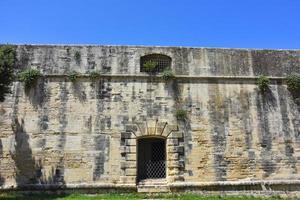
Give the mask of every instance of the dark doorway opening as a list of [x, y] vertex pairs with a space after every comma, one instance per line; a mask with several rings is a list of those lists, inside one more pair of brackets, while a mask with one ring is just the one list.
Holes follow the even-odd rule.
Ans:
[[166, 176], [166, 144], [165, 139], [155, 138], [143, 138], [138, 140], [138, 178], [137, 176], [138, 181], [146, 179], [158, 179], [165, 178]]

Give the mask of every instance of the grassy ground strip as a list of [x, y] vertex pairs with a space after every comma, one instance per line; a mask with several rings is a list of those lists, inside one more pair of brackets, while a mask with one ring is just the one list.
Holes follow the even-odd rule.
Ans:
[[239, 196], [206, 196], [194, 194], [185, 193], [177, 194], [158, 194], [154, 195], [135, 193], [128, 194], [108, 194], [86, 195], [81, 194], [59, 195], [20, 195], [4, 194], [0, 194], [0, 200], [112, 200], [110, 199], [117, 200], [124, 200], [147, 199], [170, 199], [191, 200], [221, 200], [219, 199], [226, 200], [278, 200], [283, 198], [278, 197], [262, 198], [264, 197]]

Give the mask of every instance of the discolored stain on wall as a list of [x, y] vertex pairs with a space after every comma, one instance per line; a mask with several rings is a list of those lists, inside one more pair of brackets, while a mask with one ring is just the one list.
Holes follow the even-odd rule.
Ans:
[[216, 181], [222, 181], [226, 180], [227, 176], [227, 166], [228, 164], [224, 156], [225, 149], [226, 149], [228, 130], [229, 113], [228, 110], [228, 100], [220, 91], [219, 84], [213, 84], [209, 86], [209, 106], [208, 108], [209, 112], [210, 122], [212, 126], [211, 135], [211, 139], [214, 145], [213, 147], [214, 161], [214, 167], [216, 175]]
[[94, 160], [95, 163], [93, 164], [95, 165], [93, 171], [93, 180], [96, 181], [100, 179], [102, 174], [104, 174], [104, 166], [106, 162], [107, 162], [109, 158], [108, 158], [110, 146], [110, 138], [106, 135], [105, 135], [99, 134], [101, 135], [96, 135], [94, 138], [95, 145], [95, 149], [97, 152], [97, 153]]
[[273, 158], [272, 145], [273, 139], [273, 135], [270, 131], [269, 114], [271, 110], [272, 110], [274, 105], [273, 98], [267, 98], [274, 95], [270, 92], [269, 92], [265, 94], [258, 94], [256, 97], [257, 110], [259, 127], [260, 127], [260, 131], [259, 133], [261, 153], [260, 154], [262, 170], [264, 171], [264, 177], [267, 177], [274, 173], [276, 169], [276, 164], [274, 159]]

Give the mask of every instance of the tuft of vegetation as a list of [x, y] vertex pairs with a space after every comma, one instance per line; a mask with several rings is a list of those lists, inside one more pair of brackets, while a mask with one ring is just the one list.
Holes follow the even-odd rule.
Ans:
[[293, 92], [300, 92], [300, 74], [292, 74], [294, 75], [289, 75], [287, 78], [287, 85], [289, 90]]
[[157, 65], [157, 63], [153, 61], [148, 61], [146, 62], [145, 62], [143, 66], [144, 70], [148, 73], [155, 73]]
[[5, 99], [5, 95], [9, 93], [10, 93], [10, 86], [13, 81], [14, 77], [13, 69], [14, 69], [16, 53], [15, 51], [15, 47], [11, 45], [3, 45], [1, 46], [0, 47], [0, 102], [3, 102]]
[[79, 74], [79, 73], [75, 71], [72, 71], [68, 76], [69, 80], [72, 82], [76, 82], [77, 78], [78, 80]]
[[81, 59], [81, 55], [79, 51], [76, 51], [74, 55], [75, 61], [78, 63], [80, 63]]
[[93, 80], [94, 80], [98, 79], [101, 75], [99, 71], [93, 71], [89, 73], [89, 77]]
[[18, 77], [20, 81], [24, 82], [26, 90], [27, 89], [28, 89], [32, 87], [36, 82], [41, 75], [42, 74], [38, 71], [40, 70], [34, 69], [25, 69], [25, 70], [19, 73]]
[[260, 91], [262, 92], [266, 92], [269, 88], [270, 80], [267, 76], [261, 75], [257, 80], [257, 84]]
[[171, 69], [166, 69], [165, 71], [164, 69], [162, 76], [163, 80], [167, 81], [171, 80], [175, 78], [175, 76]]
[[176, 111], [175, 115], [178, 120], [183, 120], [187, 119], [187, 111], [183, 109], [180, 109], [176, 110]]

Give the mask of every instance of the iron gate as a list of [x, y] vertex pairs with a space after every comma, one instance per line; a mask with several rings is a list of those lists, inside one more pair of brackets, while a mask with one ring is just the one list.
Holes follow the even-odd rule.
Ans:
[[165, 141], [164, 139], [152, 138], [144, 138], [138, 140], [138, 180], [148, 179], [165, 178], [166, 176], [166, 156]]

